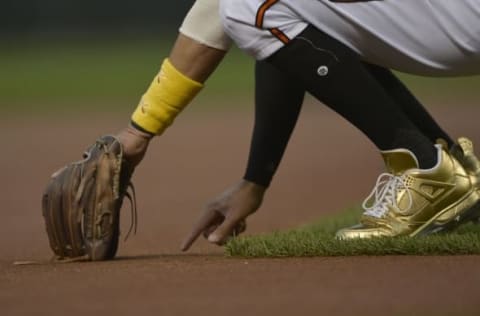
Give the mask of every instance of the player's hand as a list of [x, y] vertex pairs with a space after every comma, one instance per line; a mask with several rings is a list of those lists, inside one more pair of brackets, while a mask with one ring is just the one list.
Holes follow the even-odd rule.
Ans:
[[209, 203], [190, 233], [181, 246], [182, 251], [187, 251], [197, 238], [202, 234], [210, 242], [219, 245], [223, 245], [228, 239], [241, 233], [246, 230], [246, 218], [257, 210], [261, 205], [266, 188], [249, 181], [241, 180], [215, 198]]

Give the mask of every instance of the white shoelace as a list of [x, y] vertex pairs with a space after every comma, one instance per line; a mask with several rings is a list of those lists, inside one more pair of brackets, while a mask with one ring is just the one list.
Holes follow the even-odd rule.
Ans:
[[[380, 218], [387, 212], [391, 205], [397, 212], [402, 212], [397, 203], [397, 193], [399, 189], [404, 189], [406, 190], [409, 201], [408, 205], [404, 211], [409, 210], [412, 205], [412, 196], [410, 191], [405, 182], [405, 176], [398, 176], [388, 173], [382, 173], [377, 179], [376, 184], [369, 196], [364, 200], [362, 206], [365, 211], [364, 215]], [[369, 206], [369, 202], [374, 198], [376, 199]]]

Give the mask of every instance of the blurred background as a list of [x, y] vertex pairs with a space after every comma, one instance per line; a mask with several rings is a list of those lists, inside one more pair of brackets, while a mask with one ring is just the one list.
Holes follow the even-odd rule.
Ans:
[[[100, 135], [117, 131], [127, 125], [131, 113], [170, 50], [180, 25], [193, 0], [106, 0], [98, 1], [22, 0], [0, 0], [0, 117], [1, 173], [0, 201], [5, 229], [0, 234], [0, 248], [3, 258], [46, 257], [50, 256], [39, 204], [44, 187], [51, 173], [66, 163], [79, 159], [84, 148]], [[244, 174], [253, 122], [253, 61], [237, 49], [233, 49], [208, 82], [204, 90], [180, 116], [162, 137], [158, 137], [135, 176], [139, 207], [142, 213], [141, 235], [122, 247], [123, 254], [176, 253], [178, 244], [204, 204]], [[337, 115], [309, 98], [288, 148], [285, 158], [260, 212], [248, 230], [253, 233], [293, 227], [361, 201], [369, 191], [382, 165], [376, 151], [366, 138]], [[468, 135], [480, 142], [475, 114], [480, 94], [479, 78], [432, 79], [401, 75], [407, 84], [445, 126], [456, 135]], [[12, 247], [12, 239], [22, 247]], [[333, 179], [342, 184], [332, 186]]]
[[[157, 72], [163, 58], [167, 56], [183, 18], [194, 1], [190, 0], [161, 1], [147, 0], [128, 1], [122, 0], [85, 1], [35, 0], [16, 1], [12, 0], [2, 0], [0, 4], [0, 110], [11, 114], [25, 112], [34, 115], [54, 109], [56, 113], [63, 111], [87, 110], [110, 111], [113, 107], [118, 111], [131, 111], [136, 105], [139, 98]], [[203, 102], [205, 97], [214, 99], [202, 103], [217, 104], [216, 98], [227, 95], [243, 97], [246, 91], [251, 91], [253, 62], [237, 50], [233, 50], [197, 101]]]
[[[110, 111], [112, 107], [120, 111], [131, 111], [156, 72], [162, 60], [168, 53], [184, 16], [194, 1], [190, 0], [161, 1], [147, 0], [128, 1], [124, 0], [82, 1], [36, 0], [2, 0], [0, 6], [0, 110], [5, 113], [27, 112], [33, 115], [53, 109], [57, 111], [87, 110]], [[252, 95], [252, 74], [253, 62], [234, 48], [218, 71], [209, 81], [205, 91], [196, 102], [209, 103], [205, 108], [224, 102], [225, 97], [250, 100]], [[419, 96], [431, 103], [446, 103], [457, 102], [459, 98], [467, 99], [469, 103], [476, 103], [478, 95], [478, 78], [467, 78], [434, 80], [407, 76], [403, 76], [407, 83]]]

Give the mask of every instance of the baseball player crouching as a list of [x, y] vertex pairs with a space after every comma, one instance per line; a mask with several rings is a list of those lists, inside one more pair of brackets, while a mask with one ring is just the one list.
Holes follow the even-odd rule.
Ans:
[[[408, 235], [414, 236], [449, 228], [457, 218], [469, 218], [478, 200], [476, 175], [480, 170], [470, 142], [464, 138], [455, 143], [435, 122], [413, 96], [393, 75], [387, 68], [429, 75], [454, 75], [478, 73], [479, 59], [478, 27], [479, 1], [471, 1], [449, 6], [448, 1], [438, 1], [432, 6], [429, 1], [384, 1], [364, 3], [332, 3], [325, 1], [230, 1], [223, 1], [220, 10], [226, 30], [239, 46], [259, 60], [256, 67], [256, 121], [247, 170], [243, 178], [211, 202], [183, 244], [182, 249], [187, 250], [201, 233], [212, 243], [223, 244], [229, 236], [245, 230], [245, 219], [259, 208], [264, 194], [278, 166], [299, 112], [305, 91], [310, 92], [355, 125], [377, 145], [386, 161], [387, 173], [381, 176], [373, 192], [374, 200], [364, 204], [365, 211], [360, 225], [339, 231], [338, 238]], [[197, 0], [185, 19], [174, 47], [142, 98], [132, 117], [130, 125], [117, 136], [123, 146], [125, 157], [132, 169], [140, 163], [152, 138], [163, 133], [185, 106], [195, 97], [230, 47], [230, 40], [212, 13], [218, 10], [218, 0]], [[423, 34], [434, 34], [433, 29], [438, 33], [424, 42]], [[280, 107], [282, 120], [274, 120], [272, 113], [279, 115]], [[440, 138], [448, 152], [436, 143]], [[454, 217], [454, 210], [463, 210]], [[294, 84], [291, 78], [301, 78]], [[201, 23], [208, 18], [210, 23]]]
[[[377, 236], [422, 235], [452, 227], [459, 218], [469, 216], [478, 200], [477, 179], [471, 174], [478, 174], [478, 162], [471, 152], [471, 144], [465, 145], [461, 155], [454, 154], [455, 143], [437, 126], [424, 127], [414, 113], [409, 113], [407, 108], [398, 105], [398, 96], [392, 96], [379, 80], [378, 73], [387, 68], [420, 75], [441, 76], [475, 75], [480, 72], [480, 0], [469, 0], [454, 2], [443, 0], [434, 1], [422, 0], [342, 3], [308, 0], [300, 1], [222, 0], [220, 4], [220, 12], [226, 31], [241, 49], [259, 60], [265, 60], [293, 78], [299, 79], [309, 92], [355, 125], [376, 145], [385, 161], [387, 172], [380, 176], [374, 189], [363, 205], [365, 211], [358, 226], [343, 229], [336, 234], [340, 239], [365, 238]], [[466, 156], [473, 164], [459, 163]], [[441, 138], [444, 146], [437, 143]]]

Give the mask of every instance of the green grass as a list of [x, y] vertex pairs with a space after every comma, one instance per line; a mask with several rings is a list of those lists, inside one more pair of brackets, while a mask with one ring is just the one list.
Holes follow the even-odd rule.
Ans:
[[388, 238], [377, 238], [365, 240], [342, 241], [334, 238], [335, 232], [341, 228], [353, 225], [357, 222], [360, 212], [352, 209], [340, 215], [323, 219], [311, 225], [287, 231], [255, 236], [241, 237], [234, 239], [226, 245], [226, 252], [228, 256], [243, 257], [300, 257], [323, 256], [400, 255], [449, 255], [480, 254], [480, 225], [474, 224], [465, 224], [452, 233], [413, 238], [406, 237]]
[[[48, 39], [44, 41], [14, 42], [10, 45], [0, 47], [0, 110], [16, 110], [19, 106], [28, 108], [24, 110], [34, 110], [38, 106], [42, 106], [41, 111], [60, 108], [66, 104], [84, 107], [89, 110], [93, 107], [101, 107], [106, 109], [127, 107], [133, 108], [157, 72], [163, 59], [167, 56], [174, 41], [162, 37], [145, 39], [124, 39], [56, 40]], [[207, 84], [202, 97], [209, 98], [219, 98], [241, 96], [252, 91], [253, 73], [253, 61], [238, 50], [233, 50], [218, 69], [217, 73]]]
[[[130, 109], [134, 107], [156, 73], [162, 61], [168, 54], [173, 43], [173, 38], [160, 35], [158, 37], [140, 38], [81, 38], [55, 39], [11, 40], [0, 43], [0, 111], [46, 112], [59, 109], [92, 110]], [[195, 102], [200, 101], [204, 104], [224, 104], [231, 100], [242, 100], [234, 103], [251, 105], [253, 101], [253, 60], [234, 47], [217, 71], [209, 80], [204, 91]], [[421, 99], [430, 98], [444, 102], [464, 100], [476, 100], [480, 95], [479, 87], [480, 77], [439, 79], [424, 78], [406, 75], [400, 75], [405, 82]]]

